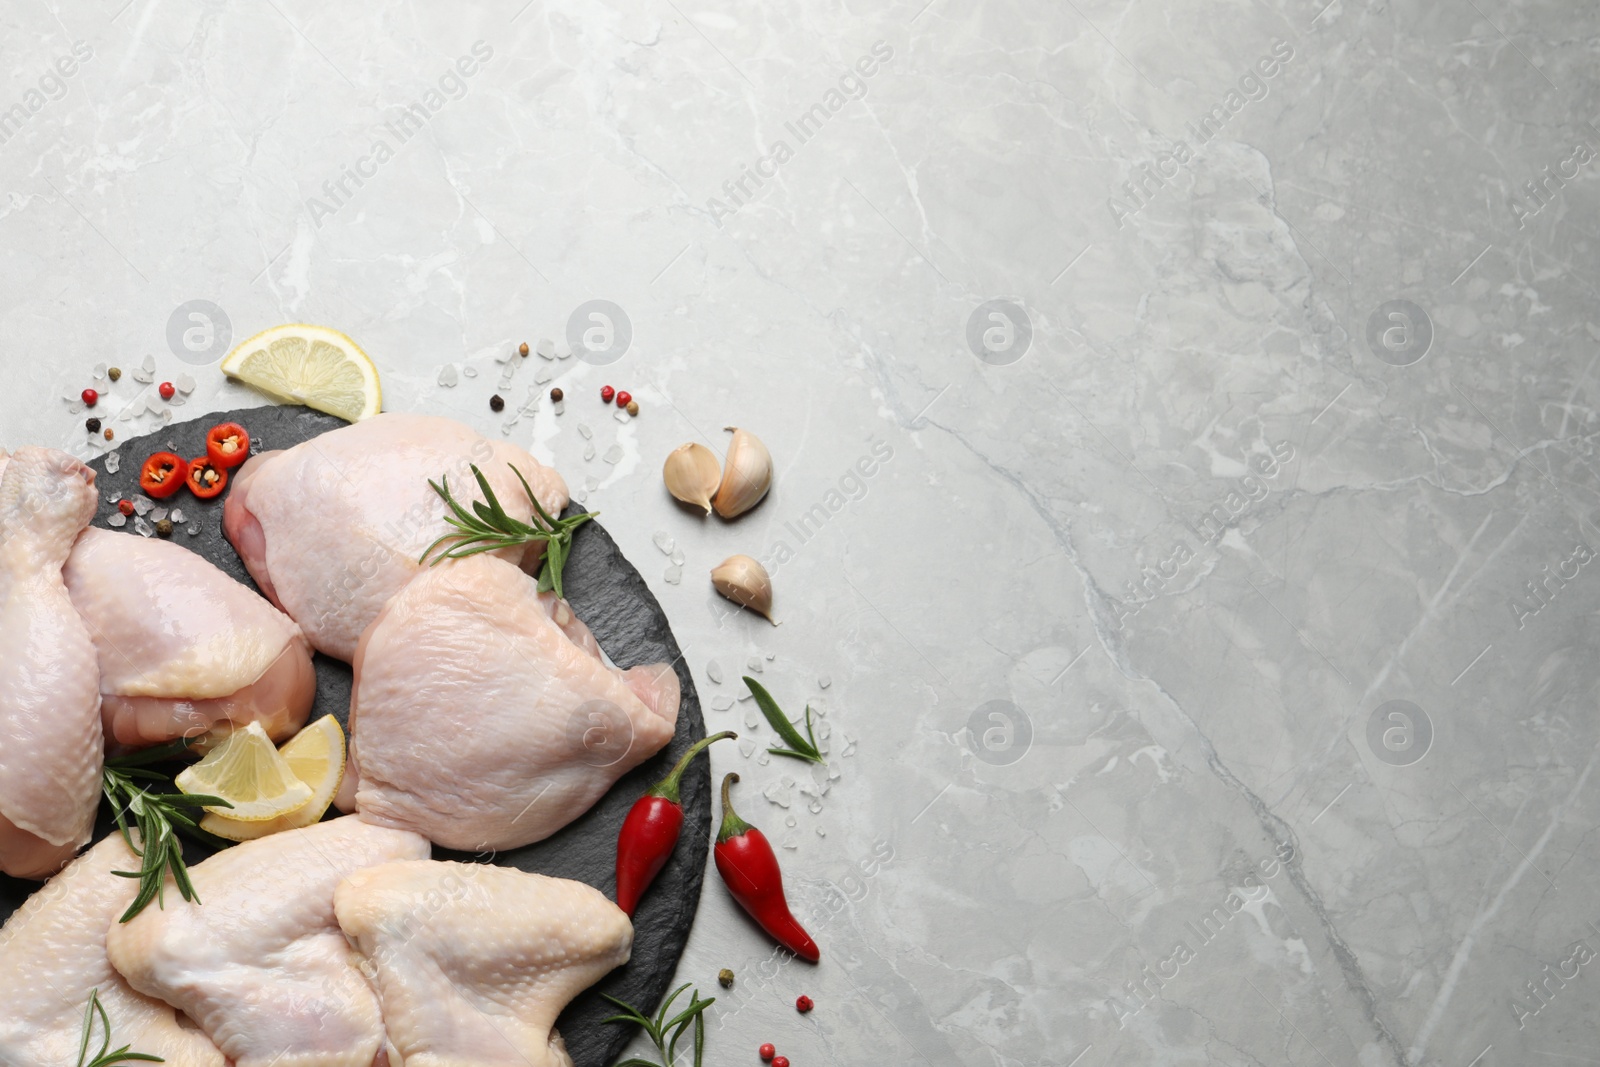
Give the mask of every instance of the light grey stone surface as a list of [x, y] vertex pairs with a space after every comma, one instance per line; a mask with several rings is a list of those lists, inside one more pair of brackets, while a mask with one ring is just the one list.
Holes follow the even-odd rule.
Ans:
[[[710, 992], [723, 965], [740, 975], [713, 1011], [711, 1062], [749, 1062], [768, 1039], [795, 1063], [1519, 1065], [1600, 1062], [1596, 741], [1597, 326], [1595, 8], [1566, 2], [902, 3], [342, 4], [10, 3], [0, 13], [5, 143], [0, 144], [0, 443], [90, 447], [70, 402], [101, 362], [196, 378], [179, 418], [251, 401], [214, 369], [225, 347], [186, 302], [220, 307], [236, 340], [281, 321], [325, 322], [350, 332], [380, 364], [387, 408], [450, 414], [528, 445], [561, 470], [654, 583], [702, 682], [709, 722], [769, 743], [737, 681], [753, 656], [780, 702], [825, 708], [835, 779], [817, 801], [809, 767], [718, 746], [714, 770], [739, 769], [743, 812], [781, 843], [793, 895], [824, 950], [821, 966], [780, 965], [712, 878], [681, 977]], [[779, 465], [770, 499], [736, 523], [696, 519], [663, 494], [660, 461], [684, 440], [722, 449], [735, 423], [763, 436]], [[734, 551], [773, 560], [780, 627], [724, 609], [705, 572]], [[626, 311], [630, 346], [608, 367], [560, 357], [575, 308], [599, 298]], [[127, 374], [97, 409], [119, 431], [154, 423], [114, 417], [152, 392]], [[558, 342], [514, 366], [504, 415], [487, 409], [512, 346]], [[633, 392], [642, 414], [622, 424], [596, 398], [604, 382]], [[530, 393], [567, 392], [507, 425]], [[404, 107], [430, 109], [402, 139]]]

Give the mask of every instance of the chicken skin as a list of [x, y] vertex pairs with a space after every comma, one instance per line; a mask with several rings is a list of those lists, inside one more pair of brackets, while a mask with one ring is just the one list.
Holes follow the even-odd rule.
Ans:
[[673, 736], [681, 694], [676, 674], [661, 663], [622, 671], [605, 665], [592, 638], [563, 601], [537, 591], [536, 582], [511, 564], [483, 553], [421, 572], [386, 605], [363, 639], [356, 661], [350, 723], [355, 809], [368, 821], [419, 832], [441, 846], [463, 850], [507, 849], [544, 839], [586, 811], [623, 775], [663, 748]]
[[63, 572], [72, 603], [88, 627], [98, 656], [104, 730], [108, 741], [126, 749], [200, 735], [221, 722], [242, 726], [258, 721], [275, 741], [285, 741], [304, 724], [315, 695], [315, 678], [309, 642], [290, 618], [196, 553], [173, 543], [91, 528], [80, 535]]
[[572, 1061], [553, 1026], [559, 1014], [575, 996], [629, 959], [634, 931], [628, 917], [599, 891], [582, 883], [488, 865], [419, 861], [371, 866], [348, 877], [335, 892], [335, 908], [342, 929], [355, 946], [378, 991], [388, 1035], [389, 1063], [413, 1067], [571, 1067]]
[[[444, 521], [445, 505], [427, 482], [447, 479], [452, 495], [466, 507], [483, 498], [469, 467], [479, 466], [510, 517], [527, 523], [533, 509], [511, 466], [520, 470], [548, 513], [559, 514], [569, 500], [562, 478], [513, 444], [486, 439], [464, 424], [438, 417], [387, 412], [290, 448], [256, 456], [236, 473], [224, 511], [224, 530], [264, 594], [298, 623], [316, 649], [348, 663], [354, 655], [359, 638], [386, 602], [419, 571], [422, 552], [450, 528]], [[534, 564], [542, 551], [538, 544], [498, 550], [496, 554], [514, 563]]]
[[61, 572], [75, 541], [93, 517], [97, 504], [93, 470], [71, 456], [56, 450], [28, 447], [12, 455], [0, 471], [0, 871], [17, 877], [42, 878], [54, 873], [88, 842], [99, 799], [103, 751], [97, 657], [88, 631], [71, 604]]
[[133, 988], [177, 1007], [194, 1020], [236, 1067], [370, 1067], [383, 1044], [383, 1026], [377, 1001], [334, 917], [334, 890], [341, 880], [365, 867], [403, 859], [426, 859], [430, 850], [427, 842], [415, 834], [378, 827], [354, 818], [342, 818], [240, 844], [194, 866], [190, 871], [200, 902], [185, 902], [169, 893], [164, 910], [150, 907], [126, 924], [115, 926], [106, 941], [111, 962]]
[[[77, 1062], [86, 1008], [92, 991], [106, 1012], [115, 1046], [163, 1058], [169, 1067], [223, 1067], [224, 1057], [212, 1042], [191, 1026], [181, 1025], [172, 1006], [134, 991], [113, 969], [106, 950], [107, 934], [135, 897], [139, 882], [112, 873], [139, 869], [140, 860], [117, 833], [96, 844], [32, 896], [0, 931], [0, 1062], [8, 1067], [59, 1067]], [[96, 1022], [96, 1045], [102, 1033]]]

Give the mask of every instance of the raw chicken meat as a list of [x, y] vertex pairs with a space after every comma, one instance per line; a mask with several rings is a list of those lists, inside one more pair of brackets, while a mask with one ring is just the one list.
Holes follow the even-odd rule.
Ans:
[[545, 838], [586, 811], [616, 780], [660, 750], [673, 736], [681, 692], [671, 667], [660, 664], [621, 671], [604, 664], [592, 639], [564, 602], [537, 592], [536, 582], [511, 564], [483, 553], [422, 572], [390, 601], [364, 636], [356, 660], [350, 723], [355, 806], [365, 820], [420, 832], [441, 846], [465, 850], [513, 848]]
[[11, 456], [0, 474], [0, 871], [18, 877], [42, 878], [58, 870], [89, 838], [99, 799], [103, 749], [96, 655], [89, 633], [71, 605], [61, 572], [75, 539], [92, 519], [98, 502], [93, 470], [64, 452], [28, 446]]
[[[224, 1056], [208, 1038], [190, 1025], [182, 1025], [171, 1006], [133, 991], [113, 969], [106, 951], [107, 932], [134, 899], [138, 881], [115, 876], [114, 871], [138, 870], [140, 861], [119, 834], [113, 834], [85, 853], [28, 900], [0, 931], [0, 1063], [10, 1067], [59, 1067], [76, 1063], [90, 992], [97, 991], [111, 1028], [114, 1048], [130, 1045], [131, 1051], [163, 1057], [169, 1067], [223, 1067]], [[94, 1050], [102, 1033], [96, 1023]]]
[[[349, 662], [361, 635], [385, 603], [420, 569], [419, 557], [434, 540], [451, 529], [444, 521], [445, 505], [427, 483], [447, 478], [452, 495], [465, 507], [482, 498], [469, 466], [478, 465], [509, 515], [526, 523], [533, 510], [510, 465], [520, 469], [548, 513], [557, 516], [569, 500], [562, 478], [513, 444], [485, 439], [469, 426], [444, 418], [388, 412], [330, 432], [287, 450], [258, 454], [236, 473], [224, 511], [224, 530], [263, 592], [299, 624], [317, 650]], [[497, 550], [508, 561], [534, 566], [543, 550], [540, 545]]]
[[576, 995], [629, 959], [634, 930], [627, 916], [600, 892], [582, 883], [487, 865], [423, 861], [388, 863], [349, 876], [336, 890], [335, 903], [339, 923], [365, 961], [362, 969], [374, 977], [387, 1029], [390, 1063], [416, 1067], [567, 1067], [573, 1063], [553, 1026], [560, 1012]]
[[63, 571], [72, 603], [90, 630], [98, 655], [103, 724], [108, 740], [129, 749], [202, 734], [216, 724], [230, 720], [239, 727], [257, 720], [276, 742], [288, 739], [305, 723], [316, 690], [309, 643], [291, 619], [196, 553], [173, 543], [90, 528], [79, 537]]
[[111, 962], [133, 988], [178, 1007], [197, 1023], [236, 1067], [266, 1067], [277, 1062], [295, 1067], [370, 1067], [383, 1044], [383, 1027], [377, 1001], [336, 922], [333, 901], [337, 883], [361, 868], [400, 859], [426, 859], [429, 844], [415, 834], [377, 827], [355, 818], [342, 818], [236, 845], [190, 869], [201, 903], [186, 903], [169, 892], [164, 911], [151, 906], [127, 924], [113, 927], [107, 941]]

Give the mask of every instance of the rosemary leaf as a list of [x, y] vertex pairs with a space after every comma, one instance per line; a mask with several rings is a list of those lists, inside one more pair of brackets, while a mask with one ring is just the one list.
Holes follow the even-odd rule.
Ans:
[[767, 752], [817, 763], [826, 763], [816, 744], [811, 721], [811, 709], [807, 707], [805, 720], [806, 736], [802, 737], [795, 725], [790, 721], [765, 688], [751, 677], [747, 676], [743, 678], [767, 721], [789, 747], [785, 748], [769, 748]]

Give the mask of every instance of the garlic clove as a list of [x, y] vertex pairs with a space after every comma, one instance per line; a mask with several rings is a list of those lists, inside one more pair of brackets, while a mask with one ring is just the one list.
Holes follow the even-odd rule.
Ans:
[[771, 485], [773, 470], [771, 455], [760, 439], [748, 431], [734, 427], [727, 427], [734, 435], [728, 451], [720, 482], [712, 499], [712, 506], [722, 518], [731, 519], [755, 507], [766, 495]]
[[678, 500], [704, 508], [708, 516], [712, 510], [712, 495], [718, 488], [721, 477], [720, 465], [714, 453], [708, 448], [697, 443], [687, 443], [671, 452], [664, 463], [663, 476], [668, 490]]
[[775, 625], [779, 624], [772, 617], [772, 583], [769, 573], [758, 561], [747, 555], [733, 555], [711, 571], [712, 586], [724, 597], [765, 617]]

